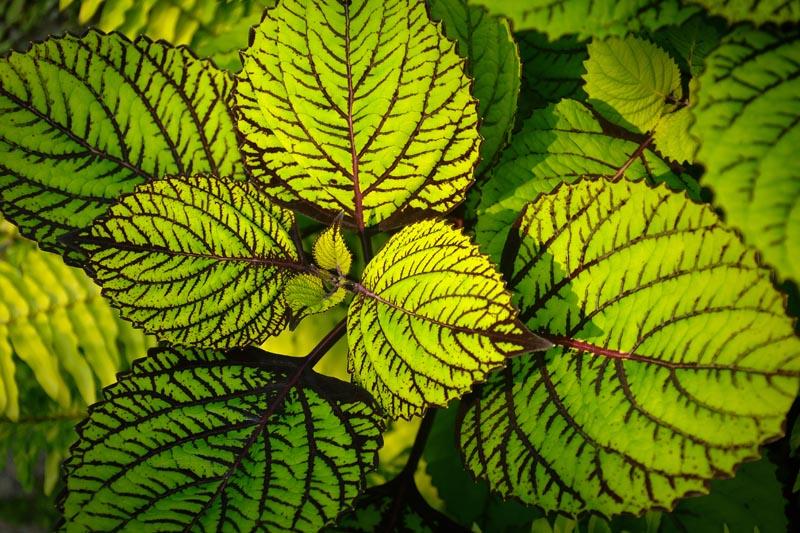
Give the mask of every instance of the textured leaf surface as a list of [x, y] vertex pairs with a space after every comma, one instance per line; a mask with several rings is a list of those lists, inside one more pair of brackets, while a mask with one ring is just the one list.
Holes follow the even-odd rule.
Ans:
[[[59, 257], [36, 250], [32, 243], [17, 241], [4, 250], [0, 250], [0, 414], [16, 421], [20, 415], [20, 399], [43, 393], [59, 404], [60, 410], [73, 409], [94, 403], [98, 386], [113, 383], [117, 372], [126, 365], [127, 361], [142, 355], [151, 341], [118, 318], [117, 314], [100, 298], [99, 291], [81, 271], [66, 266]], [[25, 371], [21, 366], [29, 368], [32, 375], [31, 383], [38, 383], [39, 390], [23, 390], [19, 382]]]
[[372, 408], [367, 396], [347, 383], [303, 370], [301, 360], [267, 355], [257, 349], [234, 351], [229, 358], [215, 351], [164, 350], [151, 352], [151, 356], [135, 364], [133, 370], [105, 392], [105, 400], [92, 408], [89, 418], [80, 428], [80, 439], [66, 465], [67, 483], [62, 509], [68, 531], [127, 529], [139, 531], [201, 531], [266, 529], [285, 531], [315, 531], [333, 519], [364, 488], [366, 472], [374, 468], [382, 423]]
[[142, 186], [112, 206], [108, 213], [74, 240], [88, 258], [87, 271], [103, 288], [103, 293], [120, 311], [122, 316], [165, 340], [183, 345], [229, 347], [258, 344], [285, 326], [285, 306], [281, 294], [287, 275], [299, 267], [298, 255], [289, 232], [293, 219], [292, 213], [272, 205], [252, 184], [217, 178], [198, 177], [159, 180]]
[[429, 405], [442, 406], [465, 393], [478, 381], [482, 381], [490, 371], [503, 365], [508, 357], [548, 346], [545, 342], [525, 331], [517, 321], [517, 313], [500, 275], [488, 259], [459, 231], [440, 221], [424, 221], [410, 226], [393, 236], [366, 268], [348, 313], [349, 367], [356, 382], [371, 392], [390, 416], [407, 418], [420, 413]]
[[663, 115], [675, 110], [675, 102], [680, 98], [681, 86], [680, 72], [676, 63], [665, 51], [647, 40], [634, 37], [593, 40], [588, 47], [589, 58], [585, 62], [585, 90], [588, 95], [588, 102], [599, 112], [613, 123], [642, 132], [653, 130]]
[[800, 105], [797, 96], [800, 91], [800, 34], [796, 33], [784, 38], [776, 34], [740, 28], [723, 41], [722, 45], [707, 58], [707, 70], [700, 79], [694, 126], [691, 131], [702, 141], [697, 158], [707, 169], [703, 182], [714, 190], [714, 202], [724, 210], [727, 222], [741, 230], [747, 242], [757, 247], [767, 262], [774, 266], [782, 277], [800, 279], [800, 175], [800, 160], [797, 156], [797, 148], [800, 144]]
[[353, 510], [342, 516], [334, 527], [326, 528], [325, 532], [361, 532], [368, 533], [380, 531], [390, 532], [401, 531], [420, 533], [455, 532], [464, 532], [468, 531], [434, 509], [425, 501], [412, 481], [408, 484], [403, 484], [404, 480], [399, 478], [387, 484], [371, 488], [355, 502]]
[[595, 37], [600, 38], [611, 35], [621, 35], [645, 31], [652, 31], [669, 24], [679, 24], [699, 10], [696, 6], [682, 6], [678, 0], [540, 0], [473, 0], [473, 3], [486, 6], [490, 12], [509, 17], [515, 31], [519, 31], [532, 29], [544, 32], [554, 39], [570, 34], [577, 34], [579, 38]]
[[560, 345], [547, 352], [514, 359], [504, 371], [493, 375], [462, 413], [460, 444], [468, 467], [500, 492], [543, 507], [572, 513], [590, 509], [607, 515], [656, 507], [670, 508], [678, 497], [706, 490], [710, 478], [731, 475], [739, 463], [757, 456], [759, 444], [782, 435], [782, 423], [800, 384], [800, 340], [794, 334], [792, 320], [785, 315], [783, 296], [772, 287], [768, 271], [759, 266], [754, 252], [743, 245], [735, 232], [723, 226], [709, 207], [690, 203], [683, 195], [638, 183], [595, 180], [562, 187], [532, 203], [522, 214], [516, 240], [510, 237], [504, 268], [527, 326]]
[[690, 135], [689, 130], [694, 119], [690, 108], [686, 107], [662, 117], [654, 134], [654, 144], [658, 151], [666, 158], [681, 163], [694, 161], [699, 146], [697, 140]]
[[285, 287], [285, 297], [287, 304], [297, 318], [311, 314], [320, 313], [330, 309], [344, 300], [348, 292], [342, 288], [327, 289], [322, 279], [316, 275], [308, 274], [300, 274], [288, 280]]
[[480, 151], [481, 160], [476, 169], [476, 173], [479, 177], [492, 165], [507, 142], [514, 122], [520, 88], [521, 70], [519, 52], [506, 19], [488, 14], [485, 8], [468, 5], [467, 0], [428, 0], [432, 20], [442, 20], [444, 31], [447, 37], [457, 42], [459, 54], [467, 60], [467, 74], [473, 78], [472, 93], [479, 101], [478, 111], [481, 118], [479, 132], [483, 138]]
[[25, 54], [13, 53], [0, 61], [0, 111], [4, 117], [0, 127], [0, 211], [19, 225], [23, 234], [39, 242], [46, 250], [62, 252], [58, 238], [71, 230], [84, 228], [108, 208], [113, 200], [144, 181], [168, 174], [190, 175], [205, 172], [238, 177], [243, 171], [225, 99], [230, 84], [225, 75], [191, 56], [190, 52], [140, 38], [134, 44], [117, 35], [103, 35], [92, 31], [81, 37], [67, 36], [36, 45]]
[[727, 31], [727, 27], [717, 19], [709, 17], [701, 13], [692, 17], [681, 25], [669, 26], [652, 35], [653, 40], [671, 56], [678, 64], [682, 71], [694, 77], [700, 75], [704, 69], [704, 60], [719, 44], [721, 35]]
[[340, 225], [336, 223], [320, 234], [313, 246], [313, 255], [317, 266], [326, 270], [335, 271], [343, 275], [347, 275], [352, 265], [352, 256], [345, 242], [342, 234]]
[[362, 228], [379, 224], [390, 228], [428, 214], [446, 212], [463, 200], [478, 157], [479, 145], [477, 103], [469, 93], [470, 80], [464, 73], [464, 63], [449, 40], [429, 21], [424, 0], [359, 0], [343, 3], [336, 0], [286, 0], [270, 11], [255, 30], [235, 92], [245, 156], [249, 170], [271, 196], [325, 222], [344, 211], [346, 223]]
[[651, 184], [665, 182], [675, 189], [687, 189], [697, 195], [697, 185], [691, 177], [674, 173], [666, 163], [649, 149], [641, 149], [642, 143], [617, 136], [617, 132], [604, 130], [591, 111], [582, 104], [568, 100], [536, 112], [515, 135], [491, 176], [481, 188], [476, 229], [476, 239], [482, 250], [498, 262], [507, 233], [525, 204], [540, 194], [550, 192], [560, 183], [573, 181], [581, 177], [620, 176], [632, 181], [644, 180]]
[[522, 63], [522, 84], [517, 115], [517, 124], [521, 125], [524, 119], [529, 118], [533, 111], [564, 99], [584, 100], [586, 95], [583, 89], [584, 61], [588, 58], [587, 45], [572, 36], [564, 37], [551, 41], [546, 34], [533, 30], [515, 33], [519, 46]]
[[689, 0], [691, 3], [701, 5], [712, 14], [724, 17], [731, 22], [737, 22], [750, 21], [760, 25], [769, 22], [779, 23], [800, 21], [800, 4], [790, 0], [729, 0], [725, 1], [713, 0]]

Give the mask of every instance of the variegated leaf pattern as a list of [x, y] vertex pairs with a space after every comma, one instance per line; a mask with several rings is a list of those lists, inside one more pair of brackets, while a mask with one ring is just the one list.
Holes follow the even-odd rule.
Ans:
[[268, 12], [253, 33], [250, 47], [243, 53], [244, 65], [234, 92], [247, 167], [266, 192], [276, 200], [326, 222], [343, 212], [345, 224], [361, 229], [378, 225], [384, 228], [400, 226], [431, 213], [447, 212], [463, 200], [479, 155], [477, 103], [470, 94], [470, 80], [464, 73], [464, 64], [454, 46], [429, 19], [424, 0], [285, 0]]
[[755, 252], [743, 245], [738, 235], [723, 225], [710, 207], [692, 203], [682, 194], [638, 182], [597, 179], [562, 186], [527, 206], [507, 242], [503, 267], [526, 325], [558, 345], [547, 352], [515, 358], [504, 371], [493, 375], [472, 400], [464, 403], [460, 424], [460, 444], [467, 466], [478, 476], [488, 479], [494, 490], [546, 509], [572, 513], [592, 511], [608, 515], [671, 507], [679, 497], [706, 492], [711, 478], [732, 475], [739, 463], [758, 457], [760, 444], [780, 436], [785, 415], [796, 396], [800, 379], [800, 342], [784, 309], [784, 297], [771, 285], [769, 272], [760, 266]]
[[711, 14], [721, 16], [732, 22], [752, 22], [756, 24], [796, 22], [800, 21], [800, 3], [790, 0], [689, 0], [689, 3], [701, 5]]
[[605, 128], [585, 104], [570, 100], [565, 100], [535, 112], [515, 135], [489, 178], [481, 187], [477, 222], [475, 227], [476, 239], [482, 250], [498, 263], [508, 230], [524, 206], [538, 195], [550, 192], [561, 183], [574, 181], [582, 177], [613, 177], [636, 181], [643, 180], [652, 184], [666, 182], [672, 189], [688, 189], [695, 198], [699, 196], [699, 187], [691, 177], [675, 171], [645, 144], [646, 139], [632, 136], [626, 132]]
[[701, 140], [697, 158], [707, 169], [702, 181], [713, 190], [715, 203], [723, 209], [728, 222], [742, 231], [746, 241], [760, 250], [766, 262], [775, 267], [782, 278], [800, 280], [800, 162], [797, 156], [797, 147], [800, 143], [800, 108], [797, 97], [800, 86], [800, 32], [784, 35], [741, 27], [723, 40], [722, 44], [707, 59], [705, 72], [700, 78], [695, 119], [691, 132]]
[[490, 371], [504, 365], [508, 357], [548, 347], [549, 343], [531, 334], [517, 320], [517, 313], [500, 275], [492, 264], [462, 232], [441, 221], [422, 221], [407, 227], [392, 237], [365, 269], [348, 312], [349, 368], [356, 382], [374, 395], [379, 403], [390, 416], [407, 418], [422, 413], [427, 406], [442, 406], [467, 392], [477, 382], [484, 380]]
[[212, 177], [159, 179], [141, 186], [133, 193], [124, 197], [90, 227], [73, 238], [74, 243], [87, 257], [86, 271], [103, 287], [103, 293], [120, 311], [122, 316], [162, 339], [180, 345], [215, 347], [233, 347], [260, 343], [283, 328], [286, 322], [286, 311], [282, 293], [287, 277], [302, 268], [290, 231], [294, 218], [291, 212], [273, 205], [250, 183]]
[[304, 366], [303, 359], [273, 356], [251, 347], [226, 355], [215, 351], [167, 349], [155, 350], [105, 392], [105, 399], [91, 409], [88, 419], [79, 427], [80, 438], [64, 468], [68, 478], [61, 506], [66, 531], [96, 531], [127, 530], [160, 532], [173, 531], [317, 531], [336, 517], [365, 487], [365, 474], [374, 468], [381, 443], [382, 422], [367, 394], [347, 383], [314, 373]]
[[70, 231], [86, 227], [119, 196], [134, 189], [139, 183], [168, 174], [192, 175], [205, 172], [228, 176], [244, 176], [231, 118], [225, 102], [230, 84], [228, 77], [208, 63], [195, 59], [188, 50], [141, 38], [132, 43], [118, 34], [105, 35], [91, 30], [83, 36], [68, 35], [37, 44], [24, 54], [14, 52], [0, 60], [0, 171], [0, 211], [19, 226], [24, 235], [37, 241], [45, 250], [63, 252], [59, 238]]

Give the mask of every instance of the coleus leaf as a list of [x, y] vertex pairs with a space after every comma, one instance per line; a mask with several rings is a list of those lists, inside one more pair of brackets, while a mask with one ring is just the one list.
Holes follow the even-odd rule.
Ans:
[[88, 418], [79, 428], [80, 437], [64, 467], [68, 478], [61, 506], [67, 531], [127, 529], [139, 531], [215, 531], [232, 528], [247, 531], [263, 528], [284, 531], [315, 531], [330, 521], [364, 489], [366, 472], [374, 468], [381, 439], [382, 422], [367, 395], [349, 384], [311, 372], [303, 359], [273, 356], [256, 349], [235, 350], [228, 356], [215, 351], [167, 349], [153, 351], [104, 393], [106, 399], [92, 408]]
[[311, 314], [320, 313], [328, 310], [342, 302], [347, 297], [347, 292], [344, 288], [338, 287], [326, 288], [323, 279], [316, 275], [303, 273], [290, 278], [285, 284], [284, 295], [288, 307], [292, 310], [295, 324], [300, 319]]
[[587, 45], [573, 36], [550, 40], [546, 34], [533, 30], [515, 33], [522, 62], [522, 83], [517, 114], [517, 124], [521, 125], [524, 119], [530, 117], [533, 111], [564, 99], [584, 100], [586, 95], [583, 89], [584, 61], [588, 58]]
[[701, 13], [692, 17], [681, 25], [668, 26], [652, 35], [653, 40], [671, 56], [679, 65], [682, 71], [694, 77], [700, 75], [704, 69], [704, 60], [719, 44], [721, 36], [727, 29], [725, 25], [718, 20]]
[[776, 268], [781, 277], [800, 280], [800, 216], [800, 161], [796, 154], [800, 141], [800, 108], [797, 104], [797, 95], [800, 90], [800, 33], [783, 36], [742, 27], [725, 38], [721, 46], [706, 59], [706, 70], [700, 79], [695, 114], [696, 120], [690, 132], [701, 140], [697, 159], [707, 168], [702, 181], [714, 191], [714, 202], [724, 210], [727, 222], [741, 231], [748, 243], [757, 247], [766, 261]]
[[653, 138], [656, 149], [666, 158], [679, 163], [694, 162], [699, 145], [697, 140], [688, 132], [694, 120], [691, 108], [684, 107], [662, 117], [654, 133]]
[[361, 533], [407, 531], [417, 533], [462, 532], [468, 531], [429, 505], [422, 496], [413, 481], [398, 477], [386, 484], [371, 488], [367, 492], [357, 499], [352, 510], [340, 517], [335, 526], [323, 530], [328, 533]]
[[394, 235], [366, 267], [348, 312], [349, 368], [356, 383], [367, 389], [390, 416], [407, 418], [422, 413], [427, 406], [442, 406], [465, 393], [492, 370], [504, 365], [508, 357], [546, 348], [549, 344], [526, 330], [517, 320], [517, 312], [499, 274], [491, 263], [464, 234], [441, 221], [424, 221], [409, 226]]
[[754, 251], [744, 246], [736, 233], [722, 225], [710, 207], [689, 202], [684, 195], [623, 180], [615, 183], [601, 179], [563, 186], [528, 205], [510, 234], [502, 266], [527, 326], [559, 345], [545, 353], [515, 358], [505, 370], [492, 376], [462, 412], [459, 441], [468, 467], [478, 476], [487, 478], [496, 491], [545, 508], [570, 513], [593, 511], [606, 515], [672, 507], [677, 497], [706, 492], [709, 478], [732, 475], [737, 465], [758, 455], [758, 445], [781, 435], [784, 416], [799, 390], [800, 343], [786, 314], [782, 295], [773, 288], [768, 271], [760, 266]]
[[588, 102], [607, 119], [616, 124], [634, 131], [645, 132], [655, 129], [662, 116], [675, 111], [681, 96], [681, 77], [677, 64], [665, 51], [647, 40], [631, 36], [623, 38], [612, 38], [605, 40], [594, 40], [588, 47], [589, 58], [585, 62], [585, 90], [588, 95]]
[[509, 227], [513, 224], [522, 208], [539, 194], [551, 192], [558, 184], [572, 181], [585, 176], [623, 177], [632, 181], [644, 180], [652, 184], [665, 182], [674, 189], [688, 189], [695, 198], [699, 195], [699, 187], [691, 177], [676, 172], [651, 150], [645, 139], [605, 127], [586, 106], [578, 102], [566, 100], [535, 113], [514, 136], [488, 180], [481, 187], [477, 222], [475, 228], [477, 240], [482, 250], [498, 262]]
[[24, 54], [13, 53], [0, 60], [0, 108], [4, 117], [0, 127], [0, 211], [18, 225], [24, 235], [35, 240], [47, 251], [63, 252], [59, 238], [70, 231], [86, 227], [118, 197], [147, 180], [169, 174], [192, 175], [205, 172], [241, 178], [243, 171], [232, 122], [225, 100], [231, 83], [226, 75], [205, 62], [195, 59], [188, 50], [141, 38], [131, 42], [118, 34], [106, 35], [91, 31], [80, 37], [71, 35], [37, 44]]
[[175, 344], [216, 347], [232, 347], [260, 343], [283, 328], [286, 321], [285, 305], [281, 293], [287, 276], [302, 268], [290, 231], [294, 219], [292, 213], [274, 205], [250, 183], [220, 178], [199, 176], [192, 178], [170, 178], [147, 183], [115, 204], [90, 227], [71, 239], [87, 258], [86, 270], [103, 288], [103, 293], [120, 311], [122, 316], [162, 339]]
[[782, 0], [738, 0], [734, 2], [720, 2], [716, 0], [689, 0], [689, 3], [701, 5], [711, 14], [721, 16], [732, 22], [741, 22], [748, 21], [760, 24], [771, 22], [777, 23], [794, 22], [800, 21], [800, 3]]
[[355, 0], [350, 2], [298, 0], [286, 0], [267, 12], [262, 22], [253, 32], [250, 47], [243, 53], [244, 67], [236, 83], [235, 100], [246, 163], [255, 180], [276, 200], [326, 222], [343, 212], [345, 224], [361, 229], [378, 225], [384, 228], [397, 227], [431, 213], [444, 213], [461, 202], [471, 181], [479, 150], [477, 103], [470, 94], [470, 80], [464, 73], [464, 60], [459, 57], [454, 46], [429, 19], [424, 0]]
[[485, 8], [468, 4], [467, 0], [428, 0], [432, 20], [442, 20], [444, 31], [447, 37], [457, 42], [459, 54], [467, 60], [467, 74], [473, 78], [472, 94], [479, 100], [478, 112], [481, 118], [479, 132], [483, 139], [480, 150], [481, 159], [475, 171], [479, 177], [490, 168], [507, 142], [514, 122], [520, 88], [521, 67], [519, 51], [513, 37], [508, 22], [505, 18], [489, 15]]
[[312, 252], [317, 266], [323, 269], [336, 272], [343, 275], [347, 275], [352, 265], [352, 256], [342, 235], [340, 224], [337, 222], [322, 232], [316, 240], [313, 246]]
[[532, 29], [544, 32], [552, 39], [575, 33], [581, 39], [591, 37], [602, 38], [606, 36], [656, 30], [669, 24], [680, 24], [700, 9], [695, 6], [685, 6], [678, 0], [571, 0], [567, 2], [559, 0], [474, 0], [473, 3], [486, 6], [491, 13], [505, 15], [511, 20], [515, 31], [519, 31]]

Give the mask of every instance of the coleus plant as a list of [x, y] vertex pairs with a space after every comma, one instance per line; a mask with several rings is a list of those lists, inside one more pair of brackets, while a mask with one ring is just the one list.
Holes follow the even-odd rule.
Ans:
[[[280, 0], [253, 29], [236, 75], [162, 41], [94, 31], [49, 39], [0, 62], [0, 209], [26, 236], [90, 274], [122, 316], [162, 341], [108, 389], [79, 428], [80, 437], [64, 467], [66, 486], [60, 504], [66, 530], [316, 530], [335, 522], [340, 530], [443, 530], [458, 526], [426, 505], [412, 481], [435, 410], [463, 396], [456, 431], [464, 466], [499, 494], [551, 511], [613, 515], [671, 508], [680, 497], [706, 492], [711, 478], [731, 476], [739, 464], [758, 457], [760, 445], [779, 436], [800, 382], [800, 343], [771, 277], [796, 282], [797, 170], [799, 34], [710, 22], [697, 3], [575, 2], [562, 14], [549, 2], [491, 2], [520, 30], [541, 30], [520, 40], [532, 56], [524, 83], [538, 88], [541, 101], [519, 105], [521, 58], [508, 21], [459, 0]], [[396, 481], [364, 492], [387, 420], [426, 414], [407, 467]], [[349, 300], [347, 319], [333, 328], [305, 358], [290, 358], [258, 349], [269, 336]], [[798, 10], [762, 2], [738, 9], [711, 7], [731, 21], [798, 21]], [[352, 384], [321, 375], [312, 368], [345, 335]], [[536, 59], [565, 53], [571, 75], [536, 82]], [[710, 187], [725, 219], [706, 200], [700, 184]], [[316, 236], [308, 217], [326, 225]]]

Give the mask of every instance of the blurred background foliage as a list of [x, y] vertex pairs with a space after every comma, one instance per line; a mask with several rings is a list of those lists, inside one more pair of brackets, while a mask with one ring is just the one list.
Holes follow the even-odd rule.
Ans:
[[[104, 387], [156, 342], [129, 326], [99, 296], [99, 291], [81, 271], [64, 265], [59, 257], [40, 251], [33, 243], [18, 236], [12, 224], [0, 219], [0, 453], [6, 462], [0, 477], [0, 531], [49, 531], [57, 518], [53, 502], [59, 489], [60, 465], [75, 437], [74, 427]], [[492, 496], [485, 482], [476, 482], [464, 469], [455, 443], [456, 404], [438, 412], [414, 481], [428, 504], [472, 531], [552, 533], [570, 533], [715, 531], [719, 532], [786, 531], [800, 526], [798, 506], [800, 449], [800, 422], [797, 404], [789, 417], [794, 429], [791, 436], [769, 446], [763, 459], [742, 466], [735, 479], [712, 482], [711, 495], [683, 500], [673, 512], [652, 511], [643, 517], [622, 517], [609, 522], [595, 515], [578, 521], [567, 516], [546, 516], [536, 509]], [[211, 58], [219, 67], [235, 71], [241, 67], [237, 51], [247, 45], [250, 27], [259, 21], [263, 10], [276, 0], [0, 0], [0, 52], [26, 49], [31, 42], [53, 35], [95, 26], [107, 31], [118, 30], [131, 37], [142, 34], [191, 48], [200, 57]], [[587, 44], [570, 36], [551, 42], [541, 33], [526, 31], [515, 34], [524, 67], [518, 122], [540, 107], [564, 97], [585, 99], [581, 79]], [[287, 331], [265, 343], [265, 350], [289, 355], [304, 356], [347, 312], [342, 305], [328, 313], [307, 318], [293, 331]], [[368, 479], [372, 486], [389, 482], [403, 469], [421, 420], [395, 423], [387, 431], [378, 469]], [[346, 365], [347, 344], [343, 338], [315, 370], [348, 381]], [[322, 226], [301, 216], [300, 224], [308, 249]], [[797, 289], [789, 286], [791, 313], [798, 315]], [[363, 268], [363, 257], [355, 267]]]

